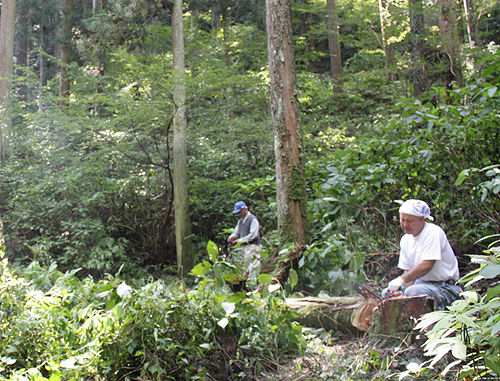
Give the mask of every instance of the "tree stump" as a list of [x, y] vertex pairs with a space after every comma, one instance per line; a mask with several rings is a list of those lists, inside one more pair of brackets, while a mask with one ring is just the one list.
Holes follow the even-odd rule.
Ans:
[[416, 325], [417, 320], [423, 315], [433, 311], [433, 300], [425, 296], [418, 296], [414, 297], [399, 297], [387, 299], [383, 299], [374, 311], [373, 320], [370, 330], [370, 334], [381, 334], [395, 336], [404, 336], [411, 332]]

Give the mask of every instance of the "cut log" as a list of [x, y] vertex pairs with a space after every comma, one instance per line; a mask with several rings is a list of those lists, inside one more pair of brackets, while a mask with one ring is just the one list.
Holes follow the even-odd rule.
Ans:
[[294, 309], [298, 316], [296, 321], [305, 326], [316, 328], [323, 328], [326, 330], [335, 330], [344, 333], [356, 333], [359, 331], [351, 323], [352, 312], [361, 305], [364, 298], [361, 296], [352, 296], [348, 297], [337, 297], [321, 298], [317, 297], [295, 298], [286, 298], [287, 305]]

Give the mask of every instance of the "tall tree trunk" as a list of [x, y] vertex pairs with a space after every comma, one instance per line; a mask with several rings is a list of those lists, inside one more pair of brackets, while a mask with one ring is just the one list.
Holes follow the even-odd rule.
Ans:
[[299, 120], [299, 113], [298, 102], [295, 96], [296, 84], [296, 78], [290, 0], [266, 0], [268, 47], [268, 56], [270, 75], [270, 100], [272, 124], [275, 136], [276, 174], [277, 205], [278, 213], [279, 239], [282, 244], [293, 242], [300, 246], [304, 245], [307, 241], [307, 198], [304, 166], [302, 160], [302, 138]]
[[477, 40], [477, 21], [474, 4], [474, 0], [463, 0], [465, 16], [466, 16], [466, 20], [468, 36], [469, 42], [472, 46], [477, 45], [478, 41]]
[[94, 16], [98, 15], [101, 11], [101, 7], [102, 5], [101, 0], [93, 0], [92, 9], [93, 13], [93, 17]]
[[457, 14], [457, 5], [456, 0], [440, 0], [439, 9], [440, 7], [440, 30], [443, 52], [447, 56], [449, 68], [449, 74], [445, 79], [445, 83], [447, 87], [451, 87], [451, 82], [455, 81], [458, 87], [462, 87], [462, 74], [460, 52], [459, 32]]
[[[106, 47], [99, 45], [99, 48], [97, 50], [98, 59], [98, 63], [97, 67], [98, 71], [96, 91], [97, 94], [101, 94], [103, 92], [103, 88], [101, 83], [105, 75], [107, 66], [107, 56]], [[104, 1], [98, 0], [93, 0], [93, 9], [92, 9], [94, 17], [98, 15], [103, 11], [105, 11], [107, 5]], [[95, 115], [99, 117], [99, 118], [103, 116], [102, 105], [100, 102], [97, 102], [95, 106]]]
[[381, 38], [382, 48], [384, 52], [385, 62], [385, 66], [388, 71], [390, 80], [396, 80], [396, 75], [394, 71], [394, 50], [392, 45], [388, 43], [387, 30], [388, 24], [390, 20], [390, 15], [388, 7], [387, 0], [379, 0], [379, 7], [381, 30]]
[[220, 17], [221, 15], [221, 7], [219, 3], [217, 3], [213, 6], [212, 11], [212, 28], [213, 30], [217, 30], [220, 29], [221, 25]]
[[72, 19], [74, 0], [64, 0], [63, 20], [62, 35], [61, 57], [60, 58], [61, 64], [59, 70], [59, 106], [63, 107], [67, 106], [67, 100], [69, 96], [70, 85], [68, 73], [68, 69], [70, 62], [71, 55]]
[[[18, 31], [16, 41], [16, 46], [15, 50], [17, 67], [16, 75], [21, 77], [25, 75], [25, 69], [28, 65], [28, 11], [26, 0], [19, 0], [18, 3], [17, 17]], [[20, 101], [25, 102], [27, 98], [27, 91], [28, 87], [26, 81], [21, 81], [18, 85], [18, 95]]]
[[185, 71], [183, 16], [182, 0], [175, 0], [173, 8], [172, 19], [173, 66], [176, 83], [174, 90], [173, 98], [175, 103], [174, 126], [173, 159], [173, 169], [175, 221], [176, 247], [177, 255], [178, 275], [182, 276], [188, 272], [192, 266], [192, 243], [187, 180], [188, 175], [187, 168], [187, 145], [186, 108], [185, 103], [186, 91], [184, 79]]
[[409, 4], [410, 26], [412, 51], [413, 71], [412, 75], [413, 79], [413, 93], [415, 98], [420, 99], [421, 95], [428, 89], [428, 81], [426, 71], [426, 63], [423, 53], [425, 42], [423, 35], [424, 31], [424, 16], [422, 0], [410, 0]]
[[221, 14], [222, 14], [222, 22], [224, 49], [224, 59], [225, 67], [230, 67], [231, 65], [231, 61], [229, 51], [228, 31], [229, 29], [229, 11], [227, 7], [224, 7]]
[[340, 46], [339, 39], [339, 30], [337, 18], [336, 4], [335, 0], [327, 0], [327, 12], [329, 33], [328, 38], [329, 51], [330, 55], [331, 75], [334, 82], [333, 89], [334, 93], [341, 93], [343, 85], [342, 76], [342, 63]]
[[1, 6], [0, 29], [0, 160], [3, 162], [7, 156], [9, 148], [8, 137], [11, 126], [9, 94], [12, 88], [12, 79], [15, 29], [16, 0], [3, 0]]
[[[229, 11], [228, 6], [222, 5], [222, 13], [221, 11], [222, 19], [222, 23], [221, 25], [223, 37], [224, 53], [224, 64], [226, 68], [232, 67], [231, 57], [230, 59], [229, 39], [228, 34], [230, 26], [229, 25]], [[234, 118], [234, 110], [232, 88], [231, 83], [227, 82], [226, 89], [227, 111], [227, 117], [230, 119]]]

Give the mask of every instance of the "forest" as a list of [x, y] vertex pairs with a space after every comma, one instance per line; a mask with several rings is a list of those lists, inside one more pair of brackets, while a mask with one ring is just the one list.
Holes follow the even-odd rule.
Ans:
[[[86, 380], [330, 380], [349, 381], [372, 380], [500, 380], [500, 1], [485, 0], [0, 0], [0, 380], [33, 381]], [[463, 296], [447, 309], [424, 314], [408, 332], [388, 335], [359, 331], [337, 319], [336, 305], [317, 318], [303, 320], [306, 308], [292, 308], [291, 298], [356, 298], [353, 282], [365, 283], [378, 293], [401, 272], [397, 267], [401, 231], [398, 208], [407, 199], [422, 199], [430, 205], [436, 223], [445, 231], [458, 260]], [[238, 220], [232, 209], [237, 201], [244, 201], [259, 221], [262, 244], [260, 273], [248, 278], [236, 259], [241, 247], [226, 242]]]

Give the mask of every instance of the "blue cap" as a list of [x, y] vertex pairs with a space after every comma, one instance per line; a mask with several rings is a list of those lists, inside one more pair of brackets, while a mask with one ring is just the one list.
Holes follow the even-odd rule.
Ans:
[[231, 213], [237, 213], [241, 211], [242, 209], [247, 208], [247, 206], [243, 201], [239, 201], [235, 203], [233, 212]]

